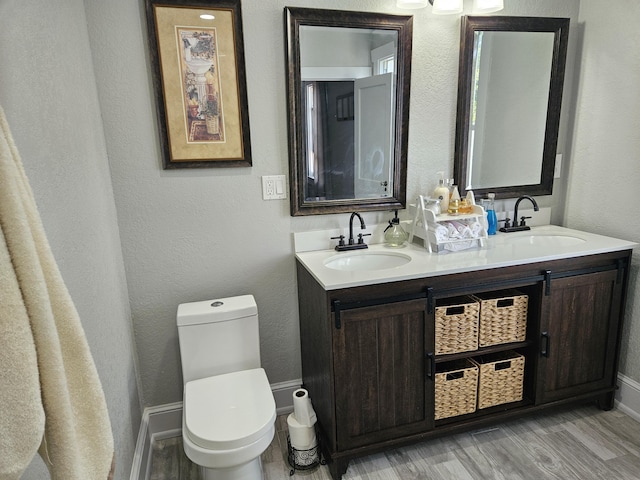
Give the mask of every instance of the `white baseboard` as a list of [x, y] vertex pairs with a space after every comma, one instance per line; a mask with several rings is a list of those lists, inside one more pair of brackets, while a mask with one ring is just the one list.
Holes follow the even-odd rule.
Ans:
[[620, 387], [616, 392], [616, 408], [640, 422], [640, 384], [632, 379], [622, 374], [618, 374], [619, 386]]
[[[169, 438], [181, 435], [182, 419], [182, 402], [175, 403], [145, 408], [143, 414], [136, 444], [132, 466], [130, 480], [148, 480], [149, 469], [151, 457], [150, 451], [154, 440]], [[277, 415], [293, 412], [293, 392], [301, 386], [301, 380], [290, 381], [273, 384], [271, 386], [276, 404], [276, 411]]]
[[302, 381], [300, 378], [295, 380], [273, 384], [271, 386], [276, 404], [276, 409], [277, 415], [287, 414], [293, 412], [293, 392], [301, 387]]
[[136, 444], [132, 466], [130, 480], [148, 480], [149, 465], [151, 458], [150, 451], [154, 439], [168, 438], [174, 436], [179, 435], [181, 431], [182, 413], [182, 401], [170, 404], [145, 408], [143, 414]]

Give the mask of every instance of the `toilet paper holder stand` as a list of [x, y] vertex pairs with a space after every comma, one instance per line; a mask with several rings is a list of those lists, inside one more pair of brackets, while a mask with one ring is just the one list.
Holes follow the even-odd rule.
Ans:
[[302, 471], [307, 471], [315, 469], [320, 465], [324, 465], [327, 463], [322, 456], [319, 442], [320, 442], [319, 436], [316, 434], [317, 441], [315, 446], [306, 450], [300, 450], [295, 448], [291, 445], [290, 436], [287, 434], [288, 461], [291, 468], [289, 473], [292, 477], [297, 470]]

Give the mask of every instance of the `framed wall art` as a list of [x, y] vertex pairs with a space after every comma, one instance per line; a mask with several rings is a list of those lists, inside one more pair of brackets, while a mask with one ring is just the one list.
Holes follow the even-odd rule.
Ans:
[[149, 34], [149, 46], [157, 104], [157, 115], [164, 168], [231, 167], [247, 167], [252, 165], [241, 11], [240, 0], [146, 0], [147, 21]]

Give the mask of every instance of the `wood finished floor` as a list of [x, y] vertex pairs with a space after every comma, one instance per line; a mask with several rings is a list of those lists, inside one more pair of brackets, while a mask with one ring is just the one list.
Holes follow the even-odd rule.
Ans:
[[[640, 480], [640, 423], [619, 411], [602, 412], [594, 406], [588, 405], [528, 416], [520, 420], [506, 422], [495, 427], [423, 442], [412, 446], [365, 457], [351, 461], [343, 480], [536, 480], [547, 479], [570, 480]], [[199, 480], [198, 471], [183, 454], [181, 438], [172, 438], [154, 443], [149, 480]], [[325, 465], [311, 472], [296, 472], [294, 477], [289, 476], [290, 467], [287, 462], [286, 416], [279, 416], [276, 423], [277, 433], [272, 443], [262, 457], [266, 480], [282, 480], [290, 478], [303, 478], [307, 480], [331, 480], [328, 469]]]

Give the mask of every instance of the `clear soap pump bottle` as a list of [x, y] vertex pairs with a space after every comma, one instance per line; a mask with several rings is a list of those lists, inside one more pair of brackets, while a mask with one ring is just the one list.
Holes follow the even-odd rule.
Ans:
[[445, 184], [444, 176], [444, 172], [439, 172], [440, 177], [438, 185], [434, 191], [433, 198], [440, 201], [440, 209], [442, 213], [447, 213], [449, 204], [450, 192], [449, 188]]
[[487, 225], [488, 223], [487, 232], [488, 235], [495, 235], [497, 232], [497, 219], [495, 211], [495, 204], [494, 206], [495, 198], [495, 193], [488, 193], [488, 198], [486, 202], [487, 206]]
[[405, 231], [400, 224], [400, 221], [397, 215], [397, 211], [396, 209], [394, 218], [390, 221], [384, 232], [384, 237], [386, 245], [390, 247], [400, 247], [404, 245], [408, 238], [408, 234]]

